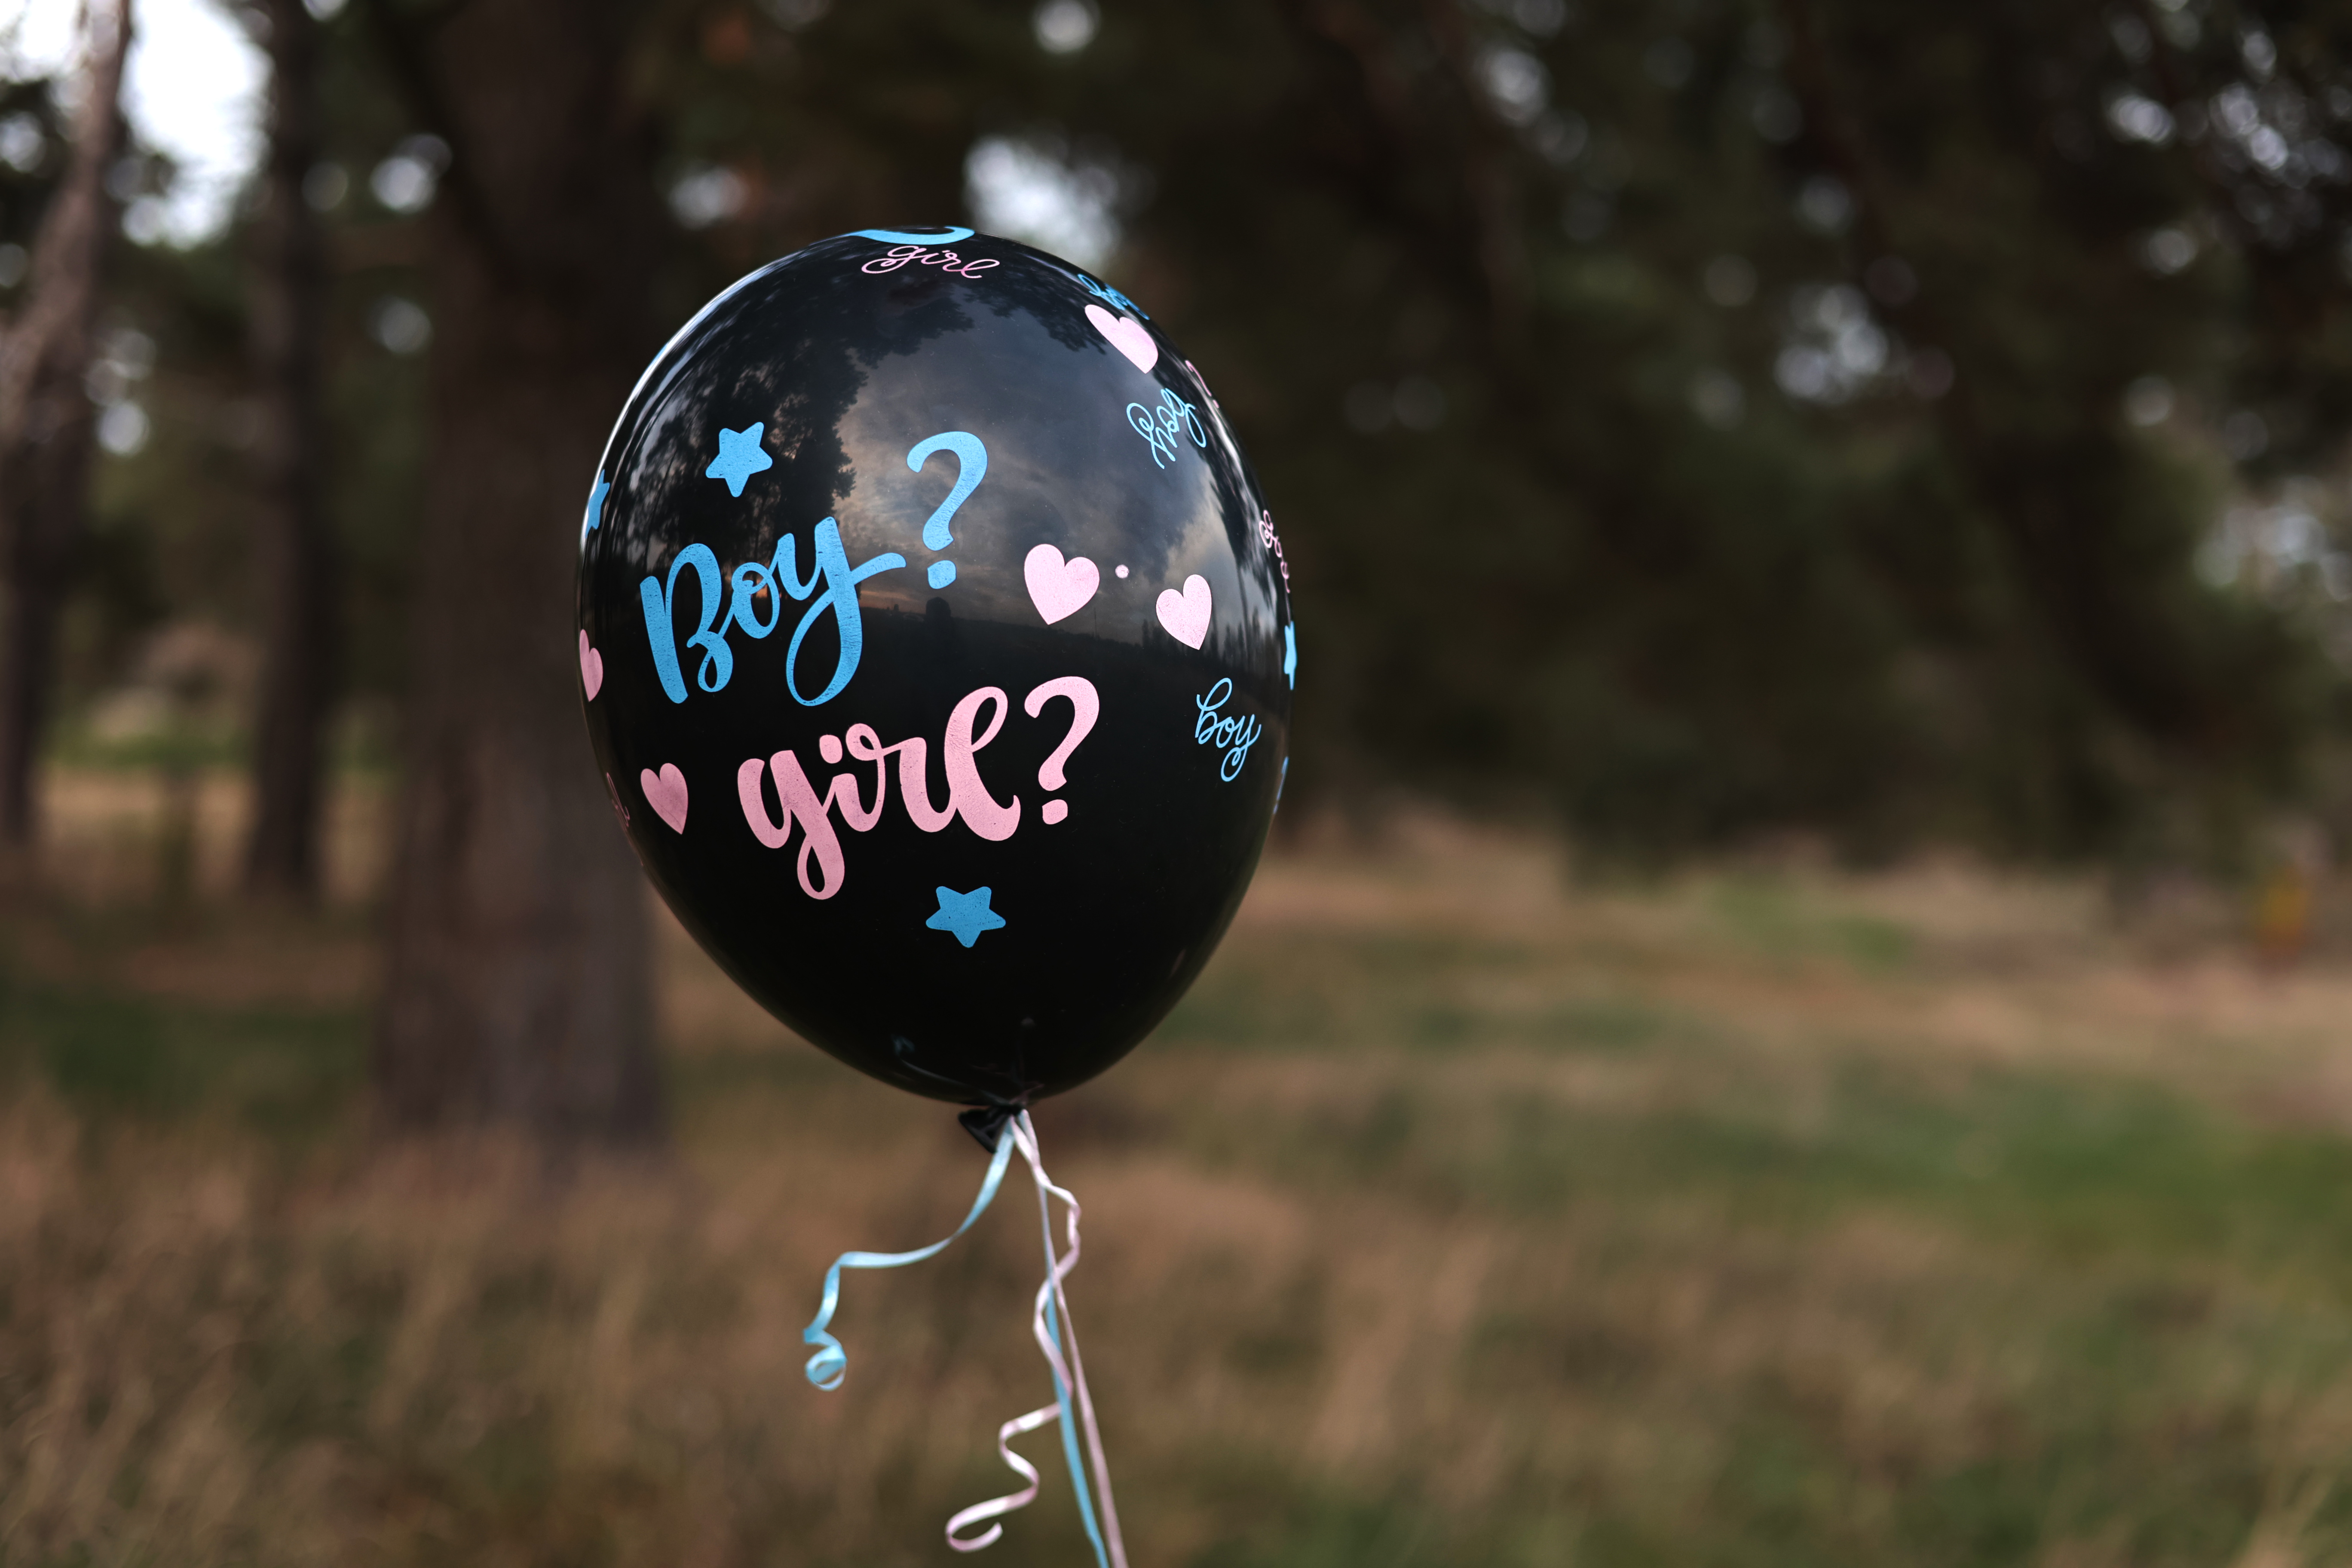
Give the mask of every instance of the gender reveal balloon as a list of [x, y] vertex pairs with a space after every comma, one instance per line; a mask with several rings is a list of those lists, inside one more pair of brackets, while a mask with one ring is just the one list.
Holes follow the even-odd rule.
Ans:
[[1076, 267], [1016, 243], [954, 230], [862, 232], [823, 242], [755, 272], [705, 306], [646, 371], [611, 437], [583, 520], [578, 607], [582, 692], [598, 765], [637, 857], [686, 927], [736, 981], [789, 1026], [846, 1063], [918, 1094], [1002, 1110], [1076, 1086], [1120, 1058], [1170, 1010], [1227, 928], [1256, 862], [1284, 781], [1295, 654], [1285, 559], [1250, 468], [1201, 377], [1134, 303]]

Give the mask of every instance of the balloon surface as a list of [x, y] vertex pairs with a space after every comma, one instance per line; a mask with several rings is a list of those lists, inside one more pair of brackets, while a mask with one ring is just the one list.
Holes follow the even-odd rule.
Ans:
[[1134, 1047], [1192, 983], [1232, 919], [1259, 856], [1285, 774], [1296, 648], [1282, 550], [1247, 462], [1199, 374], [1126, 297], [1049, 254], [968, 231], [866, 231], [822, 242], [749, 275], [703, 308], [644, 373], [610, 438], [582, 521], [578, 595], [580, 686], [599, 769], [629, 842], [671, 909], [725, 971], [787, 1026], [845, 1062], [917, 1094], [978, 1107], [1012, 1108], [1083, 1083]]

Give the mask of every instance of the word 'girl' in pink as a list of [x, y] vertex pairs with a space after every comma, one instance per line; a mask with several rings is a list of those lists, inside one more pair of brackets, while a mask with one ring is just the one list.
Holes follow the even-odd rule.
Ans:
[[[926, 777], [928, 742], [918, 736], [886, 746], [871, 725], [852, 723], [840, 737], [823, 735], [817, 749], [825, 764], [836, 764], [847, 756], [877, 766], [870, 803], [860, 798], [856, 773], [835, 773], [821, 798], [792, 749], [745, 760], [738, 770], [739, 798], [746, 822], [761, 845], [772, 849], [784, 848], [796, 823], [803, 836], [796, 868], [800, 886], [811, 899], [827, 900], [840, 889], [845, 874], [843, 849], [832, 818], [836, 808], [844, 824], [856, 833], [869, 832], [880, 822], [889, 791], [889, 759], [897, 755], [900, 799], [908, 817], [922, 833], [939, 833], [958, 817], [983, 840], [1001, 841], [1015, 833], [1021, 819], [1021, 801], [996, 802], [979, 773], [975, 754], [997, 737], [1011, 707], [1005, 690], [992, 686], [977, 689], [960, 700], [949, 716], [940, 752], [948, 790], [945, 806], [932, 805]], [[772, 776], [782, 819], [771, 816], [763, 781]], [[985, 728], [974, 734], [983, 709], [991, 710]]]
[[886, 273], [911, 263], [939, 267], [950, 274], [971, 278], [998, 266], [1000, 262], [992, 258], [963, 259], [950, 249], [932, 250], [919, 245], [901, 245], [893, 247], [882, 256], [865, 263], [860, 270], [871, 274]]

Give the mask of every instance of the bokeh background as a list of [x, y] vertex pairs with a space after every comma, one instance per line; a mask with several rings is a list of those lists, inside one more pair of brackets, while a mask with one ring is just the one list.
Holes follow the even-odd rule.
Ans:
[[[926, 1268], [849, 1280], [847, 1388], [811, 1390], [799, 1336], [833, 1253], [929, 1242], [962, 1213], [982, 1157], [948, 1115], [838, 1068], [745, 1004], [651, 901], [610, 823], [577, 716], [569, 556], [603, 438], [637, 368], [705, 297], [763, 260], [852, 227], [964, 222], [1066, 254], [1142, 301], [1215, 385], [1275, 503], [1304, 626], [1289, 789], [1255, 889], [1195, 994], [1118, 1071], [1037, 1113], [1049, 1163], [1088, 1204], [1075, 1300], [1137, 1565], [2305, 1565], [2352, 1554], [2352, 5], [2222, 0], [19, 0], [0, 23], [0, 1564], [887, 1564], [945, 1562], [944, 1518], [1008, 1487], [991, 1435], [1046, 1392], [1026, 1329], [1034, 1233], [1004, 1212]], [[1053, 1465], [995, 1562], [1082, 1561], [1067, 1487]]]

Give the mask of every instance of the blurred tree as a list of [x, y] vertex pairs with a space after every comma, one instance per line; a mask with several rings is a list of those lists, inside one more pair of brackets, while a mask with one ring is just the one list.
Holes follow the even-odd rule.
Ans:
[[[564, 78], [583, 43], [549, 44], [555, 65], [462, 80], [441, 39], [517, 38], [502, 0], [355, 5], [397, 48], [362, 49], [352, 13], [327, 26], [324, 160], [360, 177], [326, 213], [333, 241], [331, 506], [352, 557], [350, 668], [367, 691], [416, 683], [417, 813], [508, 696], [450, 694], [463, 673], [564, 655], [516, 616], [483, 643], [488, 598], [525, 604], [519, 559], [446, 583], [460, 526], [521, 551], [500, 529], [587, 478], [534, 435], [529, 459], [484, 466], [507, 408], [593, 440], [620, 397], [528, 390], [593, 359], [625, 382], [645, 348], [630, 312], [673, 323], [736, 273], [831, 232], [950, 217], [1090, 255], [1188, 346], [1264, 468], [1302, 599], [1298, 792], [1402, 782], [1476, 801], [1549, 802], [1599, 852], [1653, 858], [1788, 826], [1827, 829], [1864, 852], [1945, 838], [2036, 855], [2178, 855], [2225, 846], [2252, 816], [2314, 788], [2311, 762], [2352, 715], [2352, 541], [2216, 518], [2270, 486], [2341, 484], [2352, 384], [2347, 19], [2306, 0], [1936, 0], [1894, 10], [1851, 0], [1679, 0], [1604, 8], [1553, 0], [1306, 0], [1109, 8], [1082, 1], [666, 0], [583, 14], [615, 83], [593, 107]], [[247, 612], [237, 489], [190, 433], [226, 405], [219, 248], [139, 251], [133, 306], [164, 342], [156, 440], [109, 484], [177, 606]], [[576, 113], [566, 151], [485, 108], [495, 89], [548, 125]], [[416, 367], [431, 336], [430, 447]], [[605, 287], [623, 309], [574, 307]]]
[[[2294, 82], [2263, 16], [2240, 5], [2058, 8], [2027, 4], [1885, 11], [1819, 0], [1785, 0], [1782, 9], [1806, 130], [1791, 149], [1853, 196], [1845, 264], [1859, 282], [1902, 279], [1874, 302], [1900, 337], [1949, 353], [1958, 384], [1935, 405], [1945, 504], [1927, 514], [1944, 541], [1982, 540], [1979, 567], [1903, 574], [1939, 641], [1967, 649], [2010, 697], [2039, 787], [2011, 763], [2005, 811], [2045, 846], [2113, 847], [2151, 802], [2197, 797], [2232, 814], [2289, 787], [2335, 674], [2292, 619], [2219, 593], [2191, 570], [2218, 498], [2179, 441], [2147, 437], [2179, 392], [2207, 399], [2206, 436], [2256, 477], [2282, 456], [2323, 459], [2347, 432], [2342, 279], [2333, 250], [2347, 216], [2345, 157], [2319, 132], [2326, 86]], [[2270, 167], [2231, 150], [2225, 106], [2255, 108], [2240, 141], [2274, 114], [2304, 139]], [[2324, 82], [2343, 73], [2346, 37], [2326, 39], [2305, 27], [2291, 55]], [[2268, 418], [2231, 403], [2289, 363], [2305, 396], [2271, 401]], [[1989, 572], [2010, 606], [1995, 619], [1951, 596]], [[2223, 264], [2191, 271], [2204, 249]]]
[[266, 637], [254, 745], [255, 815], [246, 858], [246, 882], [254, 891], [310, 899], [317, 892], [324, 735], [336, 683], [339, 588], [321, 475], [327, 458], [327, 428], [321, 394], [328, 298], [323, 235], [307, 189], [321, 152], [318, 93], [320, 28], [304, 0], [268, 0], [265, 29], [271, 67], [270, 119], [254, 258], [250, 317], [255, 398], [256, 530]]
[[54, 679], [58, 629], [84, 522], [93, 418], [84, 383], [90, 363], [103, 261], [115, 228], [116, 207], [106, 184], [120, 142], [119, 90], [132, 23], [129, 0], [112, 5], [92, 5], [84, 12], [87, 66], [68, 171], [46, 207], [32, 251], [26, 300], [0, 340], [0, 849], [16, 856], [29, 848], [36, 821], [35, 773]]
[[[2308, 209], [2296, 277], [2336, 288], [2344, 154], [2321, 132], [2343, 87], [2344, 40], [2308, 22], [2279, 34], [2307, 82], [2289, 93], [2269, 22], [2216, 0], [2161, 6], [2166, 41], [2200, 27], [2199, 110], [2238, 140], [2247, 182], [2200, 193], [2179, 162], [2189, 132], [2148, 132], [2132, 84], [2157, 67], [2147, 26], [2101, 5], [1687, 3], [1587, 10], [1556, 0], [1321, 0], [1098, 10], [1080, 0], [929, 12], [780, 3], [696, 6], [669, 64], [680, 195], [719, 255], [750, 258], [887, 210], [921, 214], [953, 170], [1015, 169], [1033, 213], [1040, 188], [1103, 210], [1125, 240], [1109, 265], [1193, 352], [1266, 470], [1307, 610], [1299, 776], [1399, 777], [1486, 799], [1541, 787], [1592, 847], [1646, 857], [1781, 826], [1829, 826], [1859, 848], [1946, 836], [2042, 854], [2118, 853], [2154, 835], [2217, 844], [2260, 803], [2291, 790], [2339, 678], [2304, 624], [2200, 579], [2191, 568], [2233, 461], [2254, 461], [2231, 384], [2257, 365], [2317, 363], [2261, 255], [2262, 226], [2206, 212]], [[2154, 380], [2183, 388], [2183, 418], [2151, 433], [2125, 395]], [[2304, 405], [2305, 457], [2339, 447], [2343, 425]], [[2174, 266], [2171, 247], [2210, 230], [2213, 266]], [[2219, 405], [2189, 418], [2190, 387]]]
[[585, 768], [571, 619], [571, 564], [603, 438], [654, 342], [645, 307], [663, 220], [649, 177], [646, 132], [631, 110], [623, 63], [636, 7], [611, 0], [481, 0], [457, 6], [368, 0], [368, 18], [416, 116], [447, 153], [425, 269], [434, 312], [428, 399], [427, 494], [420, 535], [388, 983], [374, 1072], [383, 1118], [396, 1129], [505, 1120], [552, 1138], [651, 1138], [662, 1124], [652, 1049], [644, 883], [609, 816], [605, 784]]
[[[2117, 847], [2141, 815], [2186, 799], [2242, 800], [2281, 787], [2322, 676], [2307, 639], [2196, 582], [2190, 562], [2213, 492], [2124, 423], [2121, 395], [2135, 375], [2210, 356], [2225, 313], [2135, 266], [2128, 226], [2158, 221], [2128, 145], [2098, 144], [2100, 76], [2076, 63], [2105, 36], [2092, 6], [1834, 7], [1837, 70], [1822, 68], [1807, 8], [1704, 5], [1587, 13], [1559, 5], [1388, 6], [1329, 1], [1261, 16], [1248, 48], [1263, 96], [1211, 126], [1183, 117], [1208, 85], [1165, 68], [1191, 57], [1169, 23], [1123, 67], [1107, 56], [1087, 117], [1127, 110], [1116, 138], [1155, 173], [1153, 203], [1135, 226], [1142, 253], [1216, 290], [1179, 304], [1232, 332], [1202, 356], [1213, 375], [1233, 351], [1290, 405], [1267, 407], [1247, 382], [1227, 395], [1265, 454], [1295, 528], [1308, 603], [1335, 565], [1341, 709], [1327, 730], [1410, 777], [1461, 780], [1470, 765], [1545, 776], [1589, 845], [1652, 854], [1778, 826], [1829, 825], [1862, 846], [1939, 834], [2057, 854]], [[1857, 172], [1864, 158], [1893, 164], [1882, 207]], [[1234, 234], [1258, 236], [1248, 268], [1215, 254]], [[1864, 84], [1843, 104], [1818, 79]]]

